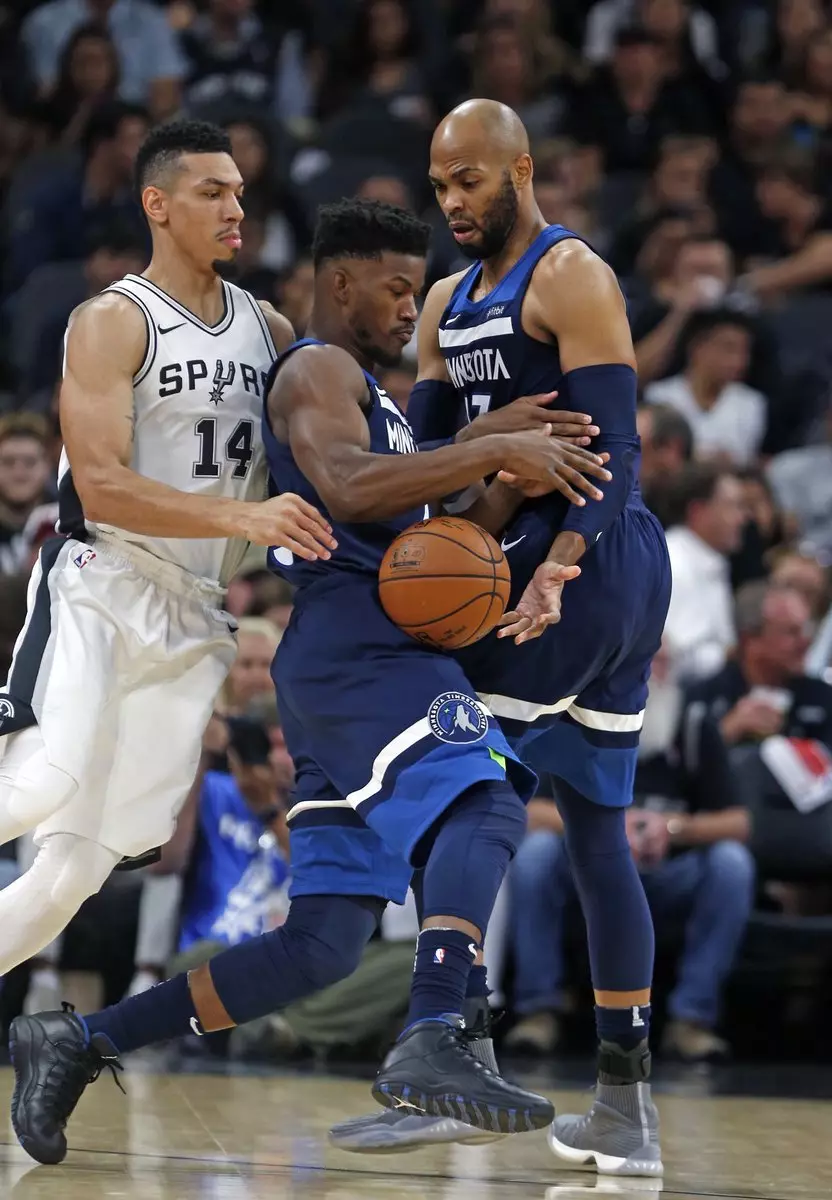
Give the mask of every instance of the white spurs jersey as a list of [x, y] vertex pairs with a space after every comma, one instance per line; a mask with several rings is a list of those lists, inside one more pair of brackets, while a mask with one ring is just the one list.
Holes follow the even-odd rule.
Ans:
[[[131, 469], [142, 475], [187, 493], [243, 500], [265, 499], [267, 474], [261, 431], [266, 375], [277, 354], [266, 319], [253, 297], [234, 285], [223, 281], [224, 313], [218, 324], [210, 327], [144, 277], [129, 275], [106, 289], [128, 296], [143, 312], [148, 330], [145, 358], [133, 381], [135, 424]], [[199, 577], [226, 585], [243, 559], [247, 543], [239, 539], [176, 539], [152, 537], [86, 521], [72, 480], [71, 465], [64, 450], [59, 471], [59, 532], [82, 537], [100, 530], [141, 547]]]

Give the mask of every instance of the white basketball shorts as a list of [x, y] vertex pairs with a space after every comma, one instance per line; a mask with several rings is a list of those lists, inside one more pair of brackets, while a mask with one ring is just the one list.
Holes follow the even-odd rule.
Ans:
[[[27, 620], [16, 644], [8, 682], [0, 699], [3, 732], [28, 724], [37, 723], [51, 764], [71, 777], [78, 786], [68, 801], [34, 830], [37, 844], [53, 833], [72, 833], [130, 857], [168, 842], [177, 817], [196, 774], [203, 735], [217, 695], [236, 653], [235, 622], [221, 607], [221, 589], [118, 539], [100, 536], [91, 544], [55, 538], [44, 545], [29, 584]], [[0, 738], [0, 754], [15, 735]]]

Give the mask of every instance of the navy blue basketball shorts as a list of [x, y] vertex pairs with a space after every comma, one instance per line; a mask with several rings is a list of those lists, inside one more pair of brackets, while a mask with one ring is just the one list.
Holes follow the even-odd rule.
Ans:
[[[538, 772], [549, 772], [563, 779], [590, 800], [603, 805], [625, 806], [631, 803], [639, 736], [646, 702], [651, 662], [660, 645], [670, 597], [671, 577], [663, 530], [651, 513], [641, 506], [627, 509], [581, 558], [581, 577], [564, 584], [561, 621], [537, 639], [519, 646], [511, 639], [497, 639], [495, 634], [457, 655], [481, 700], [499, 721], [518, 756]], [[512, 572], [512, 604], [516, 602], [553, 540], [551, 531], [522, 516], [503, 538]]]
[[[450, 655], [422, 647], [392, 624], [379, 605], [376, 580], [365, 576], [333, 576], [302, 591], [274, 662], [273, 673], [287, 748], [296, 764], [296, 784], [289, 819], [292, 841], [293, 895], [316, 892], [383, 895], [400, 902], [406, 888], [415, 852], [423, 836], [459, 795], [478, 782], [508, 780], [524, 802], [534, 794], [537, 778], [515, 755], [496, 720], [477, 696], [459, 663]], [[368, 889], [367, 874], [372, 870], [382, 889]]]

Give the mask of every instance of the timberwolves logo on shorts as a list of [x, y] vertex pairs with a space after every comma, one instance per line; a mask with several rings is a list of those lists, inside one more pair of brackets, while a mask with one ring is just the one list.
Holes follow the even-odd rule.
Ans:
[[433, 701], [428, 711], [428, 718], [432, 732], [440, 740], [448, 743], [467, 744], [479, 741], [484, 737], [488, 729], [488, 720], [480, 705], [469, 696], [455, 691], [442, 693]]

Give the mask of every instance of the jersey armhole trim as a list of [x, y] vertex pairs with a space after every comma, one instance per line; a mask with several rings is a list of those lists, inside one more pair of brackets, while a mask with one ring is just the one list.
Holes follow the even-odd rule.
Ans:
[[158, 341], [155, 323], [149, 309], [142, 299], [126, 288], [114, 284], [107, 290], [117, 292], [131, 300], [140, 310], [144, 316], [146, 324], [146, 348], [143, 361], [138, 371], [133, 377], [133, 385], [135, 389], [147, 376], [155, 360], [158, 347]]
[[240, 289], [246, 297], [251, 306], [260, 325], [268, 350], [275, 360], [279, 355], [265, 315], [254, 297], [247, 291]]

